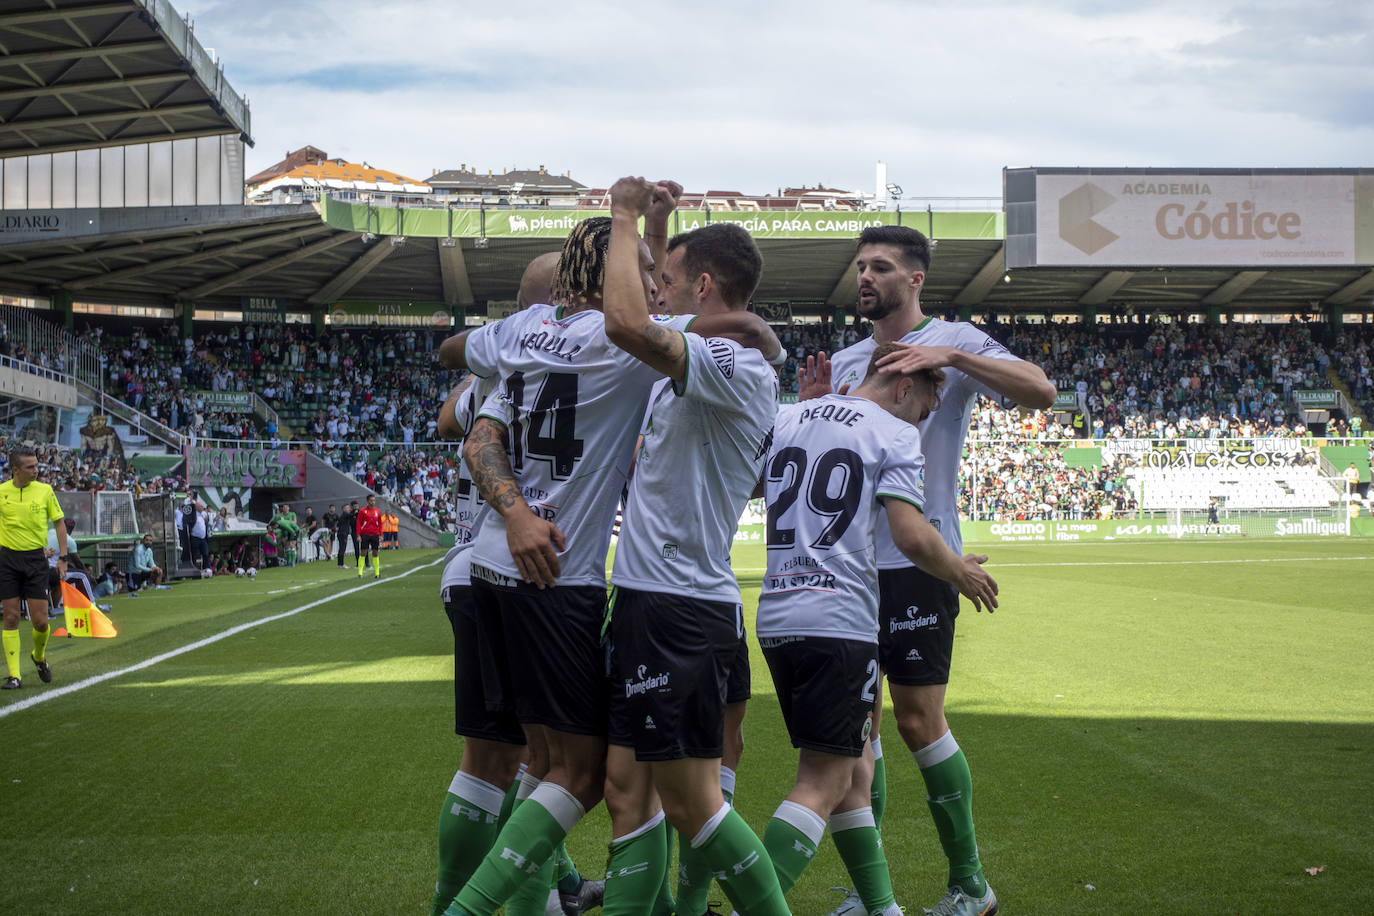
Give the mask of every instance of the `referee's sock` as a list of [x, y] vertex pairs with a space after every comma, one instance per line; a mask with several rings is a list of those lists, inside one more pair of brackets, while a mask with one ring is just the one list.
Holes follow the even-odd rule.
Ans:
[[449, 915], [489, 916], [548, 861], [556, 846], [585, 814], [585, 809], [567, 790], [553, 783], [541, 782], [524, 802], [516, 807], [481, 864], [448, 910]]
[[770, 860], [765, 845], [727, 802], [702, 828], [691, 841], [691, 846], [701, 851], [716, 878], [737, 910], [750, 916], [786, 916], [790, 914], [778, 876]]
[[868, 913], [881, 913], [895, 903], [888, 865], [871, 808], [865, 807], [833, 815], [828, 824], [834, 844], [854, 885], [855, 890]]
[[49, 622], [41, 631], [35, 627], [32, 632], [33, 646], [33, 659], [37, 662], [41, 662], [45, 661], [45, 652], [51, 631], [51, 626]]
[[20, 678], [20, 638], [18, 630], [5, 629], [1, 632], [0, 639], [3, 643], [3, 648], [8, 676], [14, 678]]
[[440, 916], [479, 865], [498, 833], [498, 820], [504, 795], [501, 789], [460, 770], [453, 778], [439, 815], [438, 826], [438, 846], [439, 860], [435, 891], [431, 908], [431, 916]]
[[375, 576], [379, 577], [381, 567], [380, 554], [371, 557], [371, 562], [374, 573]]
[[913, 753], [927, 787], [927, 801], [943, 848], [949, 862], [948, 886], [962, 888], [970, 897], [981, 897], [986, 894], [987, 884], [983, 875], [976, 842], [972, 810], [972, 781], [968, 762], [951, 733], [947, 731], [941, 738]]
[[771, 859], [783, 892], [790, 890], [813, 859], [825, 831], [826, 822], [819, 814], [800, 804], [784, 800], [770, 819], [764, 837], [764, 844]]
[[[666, 876], [669, 851], [664, 813], [660, 811], [647, 822], [628, 833], [612, 840], [607, 864], [605, 894], [602, 910], [603, 916], [630, 916], [647, 913], [657, 916], [665, 916], [669, 912], [660, 892]], [[646, 909], [646, 901], [655, 901]]]

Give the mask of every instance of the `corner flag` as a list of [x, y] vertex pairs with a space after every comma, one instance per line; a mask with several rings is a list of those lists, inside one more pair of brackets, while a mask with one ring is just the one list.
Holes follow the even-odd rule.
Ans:
[[60, 586], [62, 591], [68, 635], [78, 637], [115, 638], [118, 634], [112, 622], [80, 591], [65, 581], [61, 581]]

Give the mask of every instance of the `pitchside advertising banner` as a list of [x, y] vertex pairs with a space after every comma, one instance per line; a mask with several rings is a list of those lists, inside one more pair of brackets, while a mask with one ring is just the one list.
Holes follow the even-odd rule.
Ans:
[[[378, 208], [325, 198], [323, 209], [324, 221], [337, 228], [393, 236], [473, 238], [483, 236], [501, 238], [565, 238], [581, 219], [609, 216], [608, 210], [431, 210], [390, 207]], [[682, 209], [674, 214], [671, 232], [687, 231], [714, 222], [740, 223], [754, 238], [856, 238], [865, 227], [884, 225], [906, 225], [936, 238], [1001, 239], [1005, 229], [1004, 215], [999, 212], [944, 212], [922, 211], [898, 212], [712, 212]]]
[[[1341, 519], [1306, 517], [1276, 517], [1246, 520], [1245, 527], [1239, 521], [1224, 519], [1214, 526], [1192, 518], [1179, 523], [1166, 519], [1050, 520], [1045, 521], [961, 522], [960, 529], [964, 543], [1015, 543], [1096, 541], [1171, 538], [1188, 535], [1275, 537], [1347, 536], [1347, 523]], [[1364, 527], [1353, 524], [1360, 519], [1351, 519], [1350, 535], [1366, 534]]]
[[1034, 185], [1035, 218], [1033, 260], [1015, 264], [1009, 250], [1009, 266], [1335, 266], [1374, 265], [1374, 174], [1363, 170], [1247, 171], [1107, 171], [1083, 170], [1037, 170]]
[[302, 488], [306, 485], [306, 451], [282, 449], [187, 446], [188, 484], [198, 487], [235, 487]]

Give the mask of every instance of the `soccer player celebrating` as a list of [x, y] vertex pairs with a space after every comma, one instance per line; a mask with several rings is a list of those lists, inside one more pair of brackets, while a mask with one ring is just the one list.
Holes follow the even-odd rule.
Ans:
[[[542, 780], [504, 826], [492, 849], [447, 912], [487, 916], [547, 861], [553, 848], [603, 794], [606, 715], [600, 635], [605, 607], [605, 559], [615, 510], [627, 476], [639, 423], [658, 372], [615, 347], [605, 336], [601, 304], [611, 220], [600, 216], [579, 222], [565, 242], [558, 269], [554, 306], [536, 305], [503, 321], [448, 339], [441, 348], [441, 361], [449, 368], [468, 367], [480, 376], [502, 375], [501, 387], [488, 399], [465, 439], [464, 455], [481, 495], [494, 512], [475, 536], [471, 564], [474, 603], [496, 671], [496, 689], [488, 691], [488, 704], [510, 702], [528, 738], [531, 774]], [[656, 295], [647, 246], [641, 246], [641, 290], [649, 299]]]
[[[777, 406], [778, 378], [760, 352], [729, 340], [667, 329], [651, 318], [639, 284], [637, 221], [655, 205], [675, 205], [681, 187], [624, 177], [612, 187], [612, 226], [604, 305], [606, 333], [615, 344], [669, 377], [655, 396], [631, 482], [612, 578], [616, 594], [610, 614], [611, 684], [607, 801], [614, 833], [607, 873], [605, 913], [645, 912], [665, 877], [669, 852], [663, 816], [684, 836], [685, 858], [695, 851], [710, 868], [700, 879], [703, 895], [711, 872], [728, 876], [722, 882], [737, 907], [751, 913], [786, 913], [786, 903], [757, 836], [722, 797], [720, 781], [728, 677], [736, 664], [742, 624], [739, 588], [730, 567], [730, 549], [739, 516], [757, 482]], [[721, 222], [675, 237], [668, 243], [658, 304], [672, 313], [706, 315], [745, 310], [761, 275], [762, 258], [745, 229]], [[694, 504], [683, 507], [682, 493], [690, 493]]]
[[[1004, 404], [1046, 409], [1052, 406], [1056, 391], [1039, 367], [1013, 356], [1002, 345], [970, 324], [946, 322], [923, 314], [919, 297], [930, 262], [930, 243], [920, 232], [902, 227], [885, 226], [866, 229], [860, 236], [857, 262], [859, 295], [857, 315], [874, 323], [874, 336], [836, 353], [830, 365], [822, 353], [805, 394], [833, 387], [836, 392], [860, 381], [876, 346], [895, 341], [904, 346], [880, 359], [881, 371], [901, 374], [924, 368], [942, 368], [947, 376], [939, 406], [921, 424], [921, 448], [925, 460], [926, 518], [956, 554], [962, 546], [956, 507], [959, 462], [974, 399], [981, 393]], [[972, 781], [967, 761], [951, 733], [943, 712], [959, 601], [953, 586], [912, 565], [881, 525], [877, 531], [880, 607], [879, 662], [887, 676], [899, 732], [914, 756], [927, 787], [927, 801], [949, 863], [948, 892], [932, 911], [939, 916], [994, 913], [997, 898], [985, 881], [977, 849], [972, 814]], [[876, 726], [871, 743], [879, 759], [873, 781], [875, 816], [880, 826], [885, 797], [885, 778]]]
[[[757, 631], [792, 741], [801, 750], [796, 783], [769, 823], [764, 842], [785, 890], [792, 886], [815, 854], [827, 823], [867, 913], [899, 916], [869, 797], [872, 755], [868, 741], [879, 684], [877, 570], [873, 557], [874, 528], [886, 527], [901, 554], [939, 579], [950, 582], [976, 603], [996, 607], [996, 584], [981, 567], [987, 557], [955, 555], [921, 513], [925, 501], [918, 424], [936, 405], [942, 373], [934, 369], [880, 376], [873, 359], [861, 384], [849, 395], [832, 394], [780, 409], [764, 476], [767, 506], [767, 568], [759, 601]], [[896, 349], [890, 345], [875, 352], [878, 359]]]
[[366, 505], [358, 510], [356, 517], [356, 529], [360, 548], [358, 554], [358, 577], [363, 575], [367, 558], [370, 556], [375, 579], [380, 577], [380, 567], [379, 548], [383, 525], [381, 511], [376, 507], [376, 495], [369, 493], [366, 498]]
[[[53, 673], [44, 656], [50, 631], [48, 620], [48, 591], [49, 569], [46, 557], [47, 531], [51, 526], [56, 532], [58, 558], [67, 556], [67, 532], [62, 520], [64, 515], [51, 486], [37, 481], [38, 465], [36, 453], [31, 447], [19, 446], [9, 456], [12, 478], [0, 485], [0, 605], [3, 609], [3, 647], [8, 675], [0, 689], [18, 689], [22, 687], [20, 675], [20, 638], [18, 630], [21, 600], [27, 602], [33, 637], [32, 660], [43, 683], [51, 683]], [[59, 577], [65, 574], [65, 560], [58, 559]]]

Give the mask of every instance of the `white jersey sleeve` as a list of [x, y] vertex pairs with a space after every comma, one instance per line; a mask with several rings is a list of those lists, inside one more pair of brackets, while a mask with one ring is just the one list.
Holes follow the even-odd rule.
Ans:
[[686, 350], [686, 369], [683, 384], [673, 386], [677, 393], [728, 411], [740, 411], [748, 408], [758, 390], [776, 381], [776, 374], [756, 349], [744, 347], [732, 340], [718, 337], [704, 338], [693, 332], [684, 335]]
[[483, 378], [488, 378], [496, 374], [501, 353], [501, 330], [507, 319], [502, 319], [469, 331], [464, 346], [464, 360], [468, 368], [473, 374]]

